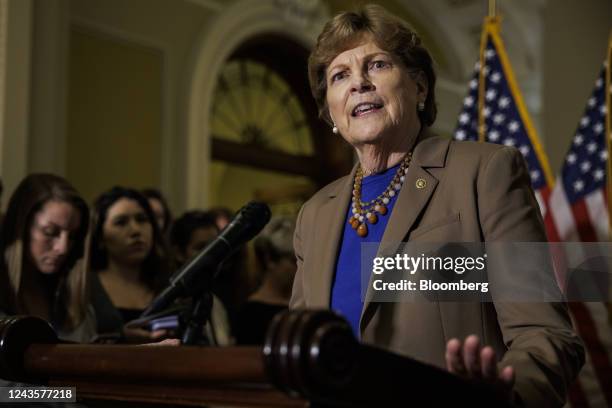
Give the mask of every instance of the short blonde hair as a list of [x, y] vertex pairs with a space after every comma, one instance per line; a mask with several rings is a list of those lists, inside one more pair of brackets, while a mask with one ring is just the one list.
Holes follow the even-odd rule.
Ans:
[[308, 72], [311, 91], [319, 110], [319, 116], [331, 124], [326, 98], [327, 87], [326, 76], [326, 71], [329, 65], [336, 56], [345, 51], [358, 45], [363, 39], [363, 35], [371, 35], [375, 42], [380, 48], [397, 56], [411, 72], [415, 71], [424, 73], [428, 83], [428, 92], [424, 110], [418, 112], [421, 122], [428, 126], [434, 123], [437, 113], [434, 90], [436, 77], [433, 65], [433, 60], [428, 50], [423, 46], [417, 33], [402, 20], [390, 14], [383, 8], [377, 5], [368, 4], [353, 12], [342, 12], [326, 23], [308, 60]]

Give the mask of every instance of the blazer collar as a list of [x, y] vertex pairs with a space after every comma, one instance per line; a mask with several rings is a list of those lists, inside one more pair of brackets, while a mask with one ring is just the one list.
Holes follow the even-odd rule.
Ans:
[[426, 128], [423, 132], [414, 150], [411, 166], [418, 166], [424, 168], [437, 168], [445, 166], [447, 156], [450, 143], [450, 139], [437, 136], [431, 132], [430, 128]]
[[344, 229], [346, 215], [352, 194], [353, 182], [357, 168], [357, 163], [349, 175], [335, 183], [329, 190], [327, 195], [329, 199], [320, 206], [317, 212], [317, 224], [314, 235], [315, 245], [317, 249], [314, 253], [319, 255], [314, 262], [314, 272], [312, 282], [312, 289], [309, 307], [316, 308], [330, 308], [331, 287], [334, 275], [339, 247]]
[[[450, 140], [445, 138], [437, 137], [426, 130], [423, 134], [413, 152], [413, 157], [402, 187], [389, 219], [378, 250], [378, 256], [388, 256], [393, 254], [398, 243], [405, 241], [406, 237], [414, 225], [419, 216], [427, 206], [438, 184], [438, 179], [428, 172], [427, 168], [440, 168], [445, 166]], [[366, 294], [360, 322], [360, 330], [363, 334], [364, 328], [371, 319], [377, 306], [372, 300], [373, 296], [372, 283], [373, 276], [371, 275]]]
[[[402, 189], [389, 219], [381, 244], [381, 249], [390, 243], [400, 242], [405, 238], [416, 218], [429, 199], [437, 184], [437, 180], [424, 169], [444, 166], [450, 140], [434, 136], [429, 130], [425, 129], [422, 134], [417, 145], [414, 150], [412, 161]], [[317, 213], [318, 224], [315, 230], [314, 238], [317, 250], [313, 253], [319, 254], [314, 263], [311, 298], [308, 306], [326, 308], [330, 306], [331, 287], [335, 270], [339, 248], [345, 224], [346, 215], [352, 194], [353, 182], [358, 165], [356, 163], [350, 174], [330, 187], [327, 194], [328, 200], [321, 205]], [[426, 180], [426, 187], [418, 190], [415, 184], [418, 177]], [[371, 297], [368, 291], [366, 298], [365, 311]]]

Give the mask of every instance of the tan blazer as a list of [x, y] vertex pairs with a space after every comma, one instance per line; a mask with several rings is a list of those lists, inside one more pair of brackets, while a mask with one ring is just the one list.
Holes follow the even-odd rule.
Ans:
[[[561, 406], [565, 399], [568, 385], [576, 376], [584, 361], [584, 350], [581, 342], [573, 330], [566, 306], [558, 303], [464, 303], [439, 302], [423, 303], [379, 303], [370, 301], [371, 295], [368, 291], [360, 321], [361, 341], [444, 368], [446, 342], [452, 338], [464, 339], [469, 334], [478, 334], [483, 343], [493, 346], [501, 360], [500, 367], [512, 365], [516, 372], [515, 399], [527, 406]], [[512, 241], [531, 242], [546, 241], [542, 220], [530, 183], [529, 175], [523, 158], [516, 149], [488, 143], [458, 142], [426, 134], [415, 148], [411, 165], [390, 217], [380, 246], [403, 241], [456, 242]], [[298, 217], [294, 243], [298, 266], [290, 308], [329, 308], [332, 283], [355, 172], [355, 167], [351, 174], [332, 183], [315, 194], [302, 208]], [[416, 188], [418, 178], [426, 180], [425, 188]]]

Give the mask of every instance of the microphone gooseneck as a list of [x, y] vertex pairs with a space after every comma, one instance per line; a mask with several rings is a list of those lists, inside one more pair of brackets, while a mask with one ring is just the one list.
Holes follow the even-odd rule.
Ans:
[[211, 243], [207, 246], [191, 261], [178, 272], [171, 277], [169, 286], [157, 296], [147, 309], [143, 312], [142, 317], [148, 316], [164, 309], [177, 298], [194, 295], [201, 292], [211, 281], [214, 277], [219, 265], [237, 248], [257, 235], [270, 220], [271, 214], [269, 207], [264, 203], [252, 201], [239, 210], [232, 220]]

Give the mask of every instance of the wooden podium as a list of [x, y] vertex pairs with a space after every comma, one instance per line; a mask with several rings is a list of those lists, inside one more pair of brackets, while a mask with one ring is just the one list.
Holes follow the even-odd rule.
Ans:
[[0, 378], [28, 383], [76, 387], [77, 398], [90, 406], [207, 406], [240, 407], [393, 407], [445, 405], [478, 407], [507, 406], [494, 389], [479, 383], [467, 382], [442, 370], [356, 341], [347, 322], [334, 313], [327, 311], [288, 311], [277, 316], [270, 326], [264, 348], [252, 347], [228, 347], [93, 345], [64, 344], [59, 342], [55, 333], [45, 321], [33, 317], [15, 316], [0, 320]]

